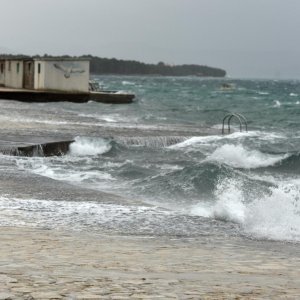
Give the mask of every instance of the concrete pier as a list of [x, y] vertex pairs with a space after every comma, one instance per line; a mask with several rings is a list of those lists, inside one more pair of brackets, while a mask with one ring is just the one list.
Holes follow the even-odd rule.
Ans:
[[40, 137], [26, 136], [2, 136], [0, 139], [0, 153], [8, 155], [35, 156], [33, 155], [50, 156], [56, 155], [57, 156], [62, 155], [67, 153], [69, 149], [69, 145], [74, 141], [71, 137], [61, 138], [57, 139], [52, 137]]
[[58, 102], [65, 101], [79, 103], [84, 103], [90, 101], [112, 104], [127, 104], [132, 103], [135, 96], [134, 94], [121, 93], [116, 91], [112, 91], [90, 92], [86, 93], [80, 92], [74, 92], [52, 91], [35, 90], [25, 89], [17, 89], [2, 87], [0, 87], [0, 99], [7, 100], [15, 100], [25, 102]]

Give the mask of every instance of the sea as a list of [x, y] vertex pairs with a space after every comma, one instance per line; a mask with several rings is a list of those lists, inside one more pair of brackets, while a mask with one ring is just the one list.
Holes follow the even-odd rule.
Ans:
[[[0, 226], [26, 226], [38, 228], [139, 236], [184, 238], [221, 237], [238, 237], [246, 240], [300, 242], [300, 80], [277, 80], [186, 77], [134, 76], [93, 76], [103, 89], [131, 92], [137, 96], [132, 104], [113, 105], [94, 102], [82, 103], [61, 102], [36, 104], [4, 100], [0, 100], [0, 132], [4, 135], [19, 135], [75, 139], [66, 155], [46, 157], [40, 152], [31, 157], [0, 155]], [[240, 125], [238, 117], [232, 116], [229, 133], [227, 117], [222, 134], [223, 120], [227, 115], [239, 113], [247, 120], [247, 132], [244, 122]]]

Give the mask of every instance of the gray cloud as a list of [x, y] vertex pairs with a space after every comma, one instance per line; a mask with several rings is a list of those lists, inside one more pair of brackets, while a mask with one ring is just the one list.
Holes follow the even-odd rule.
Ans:
[[297, 35], [300, 24], [300, 0], [294, 0], [161, 0], [1, 0], [1, 33], [0, 50], [5, 51], [9, 49], [15, 53], [38, 54], [50, 53], [55, 55], [66, 54], [75, 55], [90, 54], [106, 57], [112, 57], [137, 60], [154, 63], [161, 61], [174, 64], [193, 63], [221, 67], [227, 70], [231, 77], [271, 77], [275, 76], [300, 78], [300, 68], [298, 56], [300, 45]]

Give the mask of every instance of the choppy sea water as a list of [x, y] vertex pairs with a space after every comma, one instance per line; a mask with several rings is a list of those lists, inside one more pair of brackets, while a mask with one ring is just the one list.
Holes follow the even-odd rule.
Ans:
[[[1, 157], [2, 165], [9, 163], [21, 172], [40, 176], [86, 189], [114, 194], [126, 199], [136, 199], [140, 203], [132, 205], [127, 202], [107, 203], [86, 198], [81, 201], [61, 200], [59, 196], [50, 199], [42, 193], [31, 193], [31, 197], [7, 194], [3, 188], [0, 203], [1, 224], [58, 228], [63, 227], [79, 230], [95, 230], [139, 235], [200, 236], [213, 234], [268, 240], [300, 241], [300, 81], [291, 81], [145, 77], [109, 77], [94, 77], [106, 89], [115, 89], [134, 92], [138, 98], [135, 103], [128, 105], [109, 105], [91, 102], [85, 104], [63, 103], [62, 102], [36, 105], [11, 101], [1, 101], [0, 105], [3, 113], [0, 119], [2, 130], [10, 131], [10, 125], [15, 134], [41, 134], [56, 135], [66, 134], [76, 137], [68, 154], [60, 157]], [[247, 118], [249, 131], [240, 133], [238, 123], [233, 122], [234, 133], [221, 135], [222, 118], [229, 112], [239, 112]], [[217, 134], [201, 136], [201, 129], [213, 128]], [[230, 82], [233, 88], [224, 90], [220, 87], [225, 82]]]

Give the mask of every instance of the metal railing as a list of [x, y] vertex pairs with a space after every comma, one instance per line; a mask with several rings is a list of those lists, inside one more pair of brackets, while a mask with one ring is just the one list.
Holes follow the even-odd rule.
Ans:
[[225, 134], [225, 122], [227, 119], [227, 133], [229, 133], [231, 132], [230, 123], [233, 118], [234, 118], [238, 119], [240, 127], [240, 132], [244, 131], [243, 130], [243, 124], [245, 127], [245, 131], [248, 132], [248, 127], [247, 120], [242, 114], [236, 113], [229, 113], [224, 117], [222, 125], [222, 134]]

